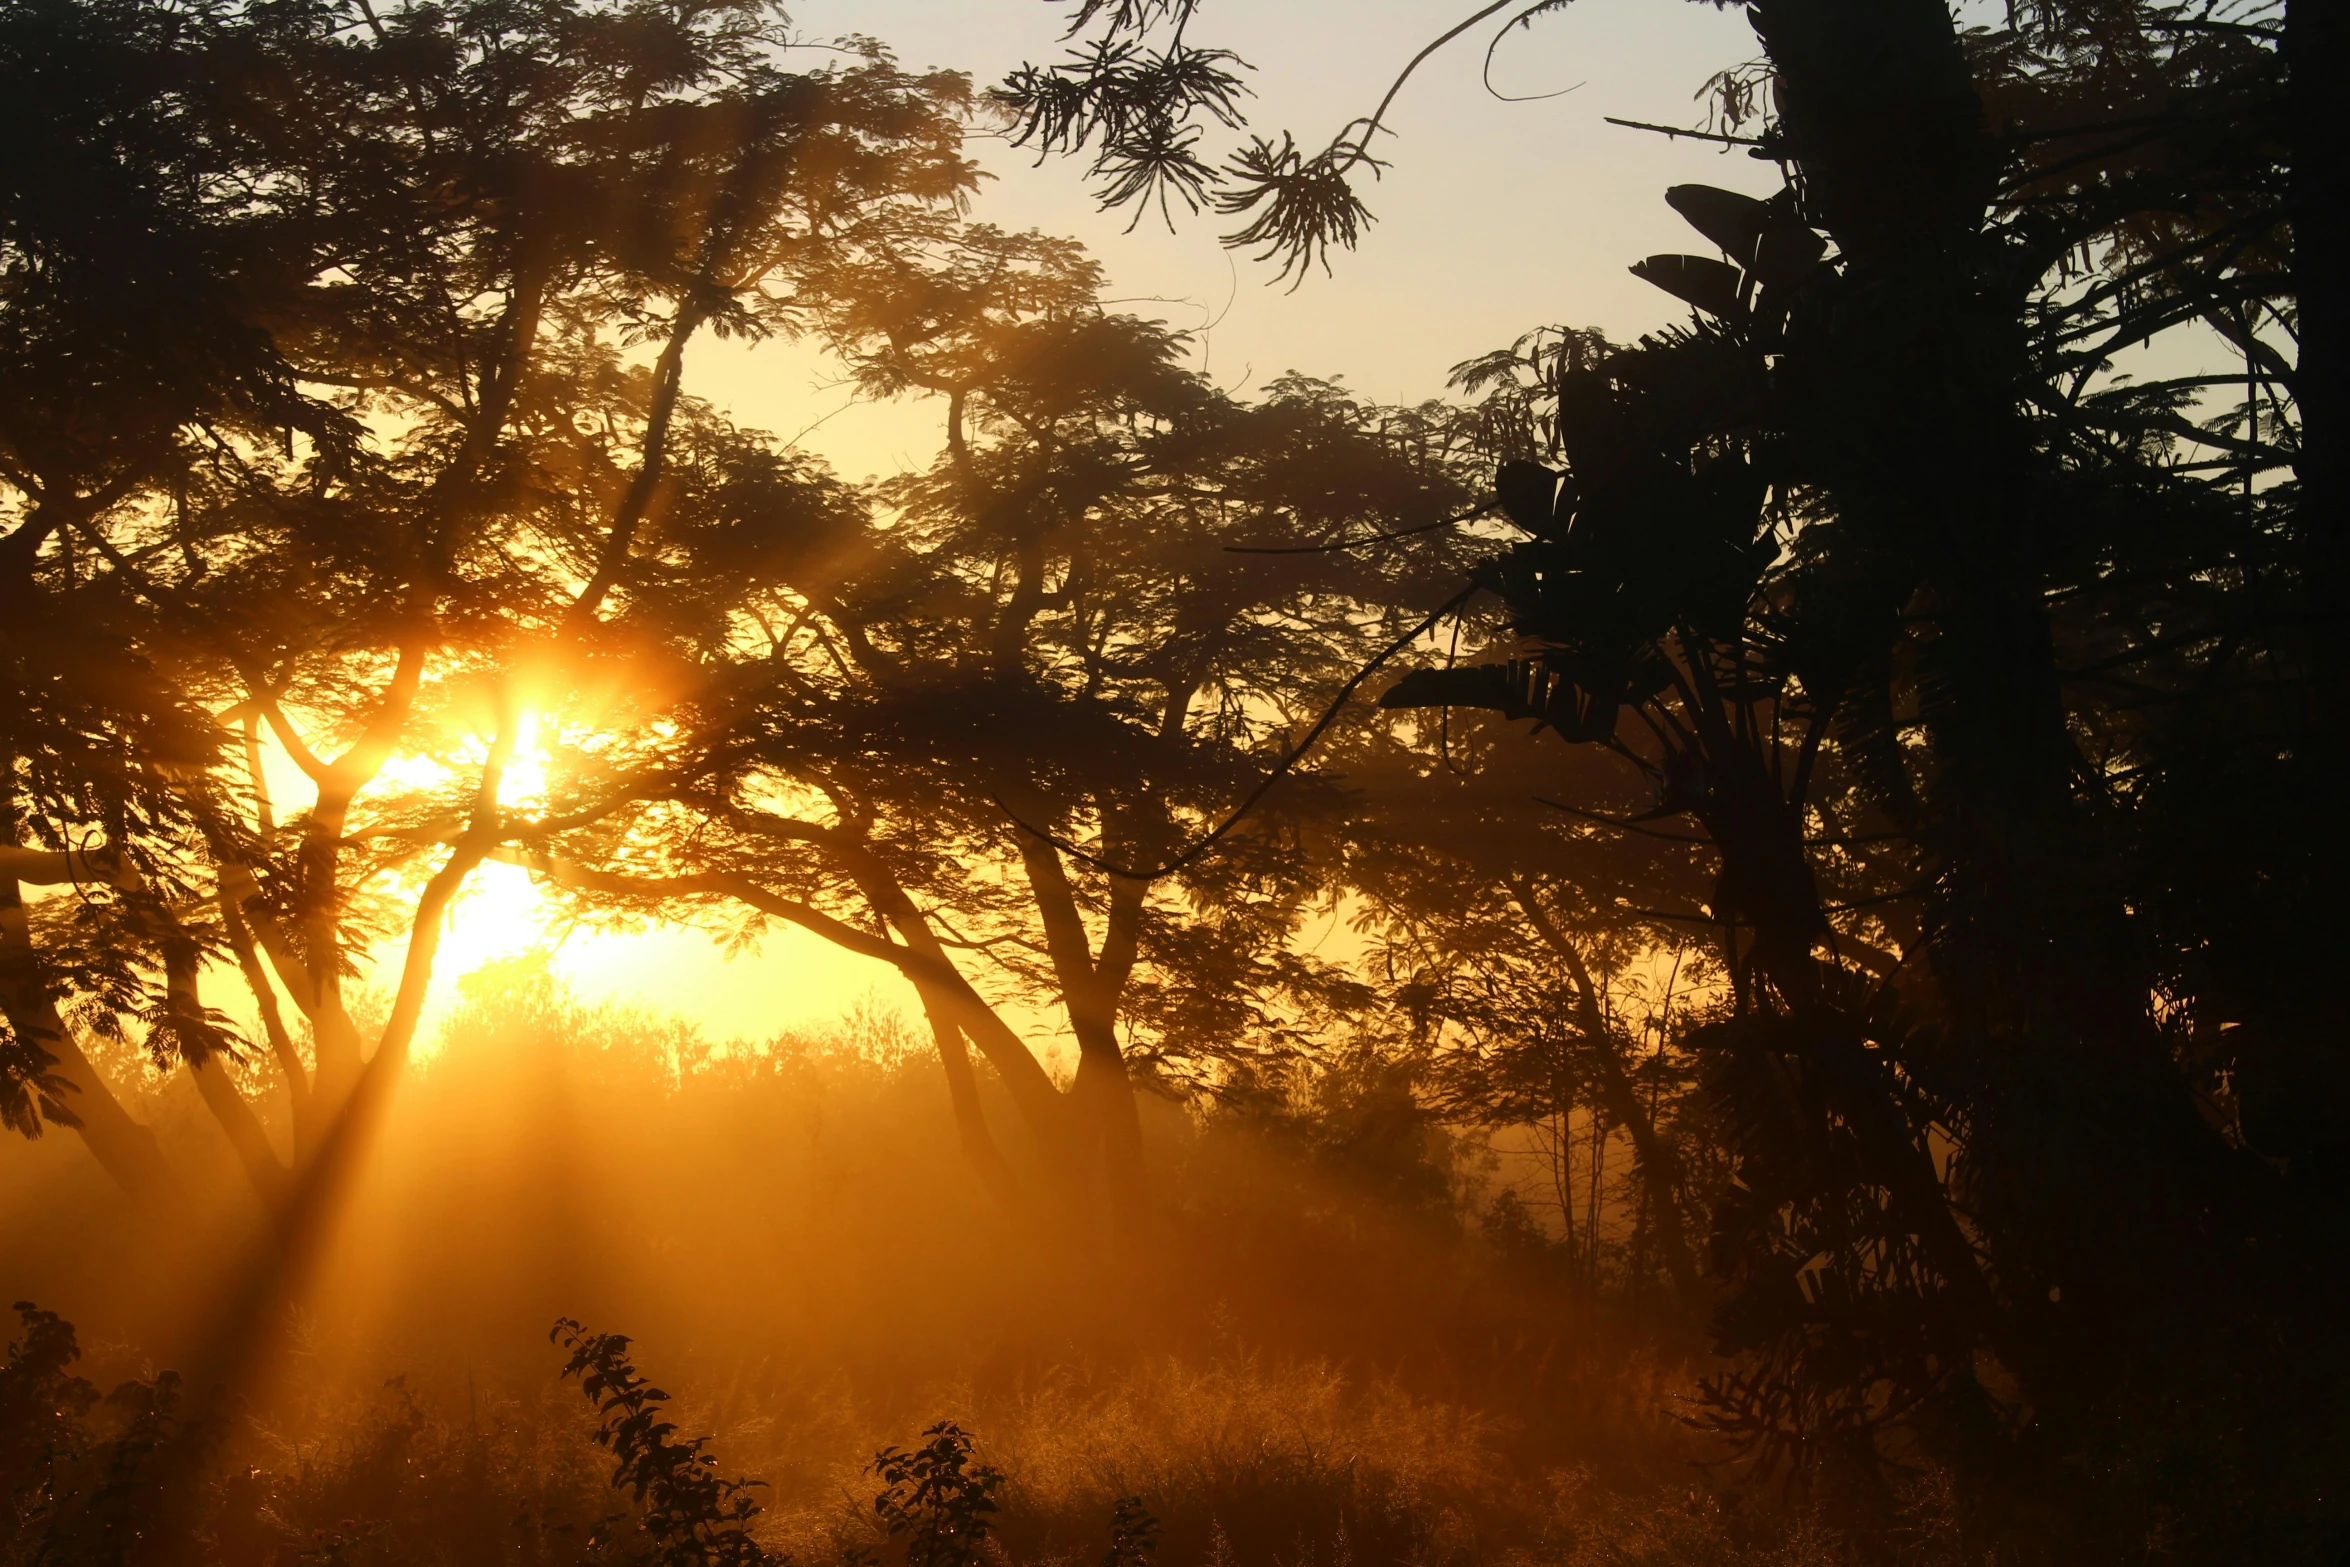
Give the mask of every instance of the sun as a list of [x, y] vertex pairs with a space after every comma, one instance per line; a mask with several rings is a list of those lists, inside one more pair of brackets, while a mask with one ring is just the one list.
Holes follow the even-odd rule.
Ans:
[[452, 961], [452, 973], [467, 972], [485, 963], [511, 957], [549, 940], [549, 904], [525, 868], [492, 862], [477, 869], [455, 902], [442, 947]]
[[[436, 983], [417, 1043], [421, 1053], [431, 1053], [435, 1032], [430, 1014], [444, 1010], [456, 992], [455, 982], [488, 966], [549, 945], [556, 937], [550, 917], [554, 906], [525, 868], [491, 861], [476, 867], [450, 906], [442, 942], [446, 983]], [[526, 813], [544, 805], [547, 786], [546, 728], [537, 709], [526, 709], [516, 719], [515, 743], [500, 781], [499, 803], [505, 810]]]
[[[463, 970], [511, 956], [545, 940], [549, 903], [526, 869], [493, 861], [475, 869], [452, 908], [444, 948]], [[517, 715], [514, 745], [500, 781], [498, 804], [507, 811], [528, 814], [544, 806], [547, 790], [546, 725], [534, 707]]]
[[500, 782], [499, 804], [509, 811], [530, 811], [544, 804], [546, 796], [546, 756], [541, 715], [536, 708], [521, 712], [516, 719], [515, 741]]
[[[447, 912], [438, 965], [412, 1051], [420, 1061], [437, 1053], [440, 1029], [462, 994], [459, 981], [501, 961], [543, 951], [559, 979], [588, 1004], [648, 1005], [669, 1010], [717, 1038], [762, 1039], [792, 1027], [824, 1028], [861, 1003], [905, 1004], [901, 979], [884, 965], [847, 953], [805, 930], [779, 926], [750, 952], [734, 953], [703, 930], [676, 923], [625, 932], [572, 927], [564, 906], [524, 867], [491, 861], [475, 869]], [[535, 705], [517, 714], [515, 743], [498, 791], [502, 807], [527, 816], [545, 808], [559, 721]], [[448, 762], [425, 758], [396, 758], [382, 774], [385, 787], [424, 790], [480, 763], [487, 751], [488, 737], [476, 734], [473, 745]], [[310, 783], [274, 740], [264, 740], [262, 761], [269, 792], [279, 802], [304, 800]], [[369, 985], [383, 986], [397, 978], [408, 933], [399, 929], [369, 952]], [[234, 990], [235, 975], [224, 967], [221, 984]]]

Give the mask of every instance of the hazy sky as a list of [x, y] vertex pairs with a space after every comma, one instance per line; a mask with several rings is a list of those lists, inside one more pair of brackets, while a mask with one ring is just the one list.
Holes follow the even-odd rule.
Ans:
[[[1448, 367], [1542, 324], [1566, 322], [1629, 333], [1678, 317], [1683, 309], [1624, 270], [1647, 253], [1709, 248], [1661, 200], [1665, 186], [1691, 180], [1767, 194], [1777, 187], [1776, 169], [1737, 152], [1609, 126], [1603, 116], [1694, 124], [1693, 94], [1713, 71], [1751, 59], [1758, 49], [1742, 14], [1684, 0], [1583, 0], [1508, 37], [1493, 56], [1493, 87], [1518, 96], [1574, 89], [1541, 102], [1499, 102], [1479, 81], [1488, 27], [1466, 35], [1422, 67], [1400, 97], [1378, 151], [1392, 165], [1368, 195], [1377, 219], [1361, 248], [1291, 293], [1273, 282], [1273, 270], [1222, 248], [1212, 213], [1167, 230], [1153, 214], [1127, 233], [1132, 214], [1101, 215], [1087, 197], [1080, 164], [1058, 159], [1041, 166], [997, 140], [972, 144], [991, 176], [975, 215], [1008, 228], [1078, 236], [1107, 266], [1114, 296], [1183, 328], [1203, 328], [1204, 366], [1229, 388], [1246, 390], [1288, 370], [1338, 376], [1377, 400], [1415, 400], [1441, 392]], [[1233, 48], [1250, 61], [1255, 125], [1320, 145], [1348, 119], [1366, 113], [1410, 56], [1475, 7], [1456, 0], [1208, 0], [1193, 38]], [[1040, 0], [807, 0], [792, 15], [810, 39], [861, 31], [882, 39], [907, 66], [962, 68], [984, 86], [1027, 59], [1058, 59], [1068, 5]], [[845, 400], [813, 388], [821, 370], [805, 356], [767, 346], [749, 353], [719, 345], [694, 366], [702, 389], [752, 421], [792, 434]], [[852, 478], [927, 461], [937, 444], [933, 411], [904, 407], [844, 412], [808, 436]]]
[[[1250, 389], [1287, 370], [1337, 376], [1377, 400], [1416, 400], [1443, 392], [1446, 368], [1545, 323], [1597, 325], [1624, 336], [1680, 318], [1684, 309], [1624, 271], [1645, 254], [1706, 248], [1661, 201], [1666, 185], [1695, 180], [1768, 195], [1777, 172], [1739, 153], [1608, 126], [1603, 116], [1696, 124], [1693, 95], [1711, 73], [1757, 53], [1742, 14], [1682, 0], [1585, 0], [1508, 38], [1494, 54], [1493, 87], [1512, 96], [1575, 90], [1538, 102], [1499, 102], [1479, 80], [1489, 28], [1469, 34], [1420, 69], [1397, 103], [1380, 153], [1393, 164], [1369, 195], [1378, 219], [1361, 248], [1291, 293], [1271, 283], [1273, 270], [1221, 248], [1212, 216], [1167, 229], [1095, 212], [1072, 162], [1039, 166], [995, 141], [974, 146], [992, 175], [974, 215], [1004, 227], [1078, 236], [1105, 262], [1114, 293], [1136, 310], [1202, 332], [1204, 366], [1229, 388]], [[559, 969], [589, 996], [640, 1000], [699, 1019], [714, 1035], [764, 1035], [785, 1024], [829, 1021], [866, 995], [905, 1005], [896, 975], [797, 932], [780, 932], [756, 955], [727, 960], [702, 936], [684, 931], [626, 938], [571, 937], [559, 950]], [[1209, 0], [1193, 37], [1233, 48], [1254, 64], [1255, 122], [1319, 144], [1348, 119], [1368, 112], [1405, 61], [1475, 6], [1443, 0]], [[786, 436], [825, 420], [804, 438], [852, 479], [926, 463], [939, 444], [936, 408], [917, 403], [852, 409], [813, 355], [774, 343], [750, 351], [714, 344], [694, 360], [692, 390]], [[1039, 0], [805, 0], [792, 15], [811, 40], [861, 32], [885, 41], [907, 66], [962, 68], [984, 86], [1026, 59], [1057, 58], [1067, 6]], [[462, 972], [543, 940], [522, 872], [490, 866], [456, 919], [435, 999], [444, 1003]]]

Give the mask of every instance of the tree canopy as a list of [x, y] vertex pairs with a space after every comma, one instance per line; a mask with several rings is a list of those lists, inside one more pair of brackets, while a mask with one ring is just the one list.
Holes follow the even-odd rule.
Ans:
[[[2061, 1450], [2150, 1507], [2151, 1448], [2188, 1440], [2227, 1481], [2188, 1504], [2202, 1529], [2290, 1554], [2319, 1505], [2247, 1479], [2306, 1475], [2288, 1408], [2335, 1398], [2341, 1364], [2310, 1309], [2340, 1289], [2323, 1258], [2344, 1219], [2333, 1139], [2344, 1120], [2338, 1004], [2310, 945], [2337, 941], [2328, 814], [2340, 747], [2339, 148], [2317, 109], [2343, 42], [2333, 7], [2157, 4], [2011, 6], [2004, 26], [1965, 30], [1942, 5], [1756, 0], [1757, 65], [1717, 77], [1714, 124], [1684, 132], [1748, 147], [1787, 179], [1769, 200], [1693, 185], [1662, 192], [1713, 253], [1648, 257], [1631, 268], [1695, 313], [1628, 346], [1580, 332], [1541, 333], [1460, 373], [1518, 444], [1495, 469], [1494, 499], [1523, 537], [1475, 569], [1515, 636], [1475, 662], [1411, 672], [1382, 698], [1395, 710], [1482, 709], [1614, 754], [1619, 782], [1574, 769], [1576, 819], [1626, 835], [1690, 826], [1719, 868], [1704, 906], [1732, 1003], [1691, 1036], [1732, 1164], [1713, 1206], [1716, 1340], [1741, 1366], [1711, 1384], [1714, 1422], [1758, 1459], [1866, 1492], [1891, 1439], [1964, 1453], [1977, 1476], [2040, 1474]], [[1021, 72], [1000, 91], [1030, 145], [1088, 156], [1109, 204], [1173, 197], [1248, 218], [1227, 244], [1264, 247], [1293, 277], [1359, 239], [1389, 97], [1321, 147], [1254, 134], [1219, 168], [1199, 149], [1242, 121], [1233, 56], [1210, 45], [1212, 6], [1080, 6], [1070, 60]], [[1560, 7], [1540, 3], [1473, 14], [1508, 29]], [[2026, 1481], [2000, 1504], [2052, 1528]], [[2121, 355], [2153, 343], [2155, 377], [2124, 373]], [[2297, 1344], [2283, 1371], [2256, 1344]]]
[[[169, 1212], [182, 1178], [92, 1058], [107, 1043], [189, 1076], [283, 1239], [320, 1223], [414, 1045], [453, 900], [485, 863], [521, 866], [580, 924], [692, 923], [738, 945], [789, 924], [895, 972], [924, 1019], [967, 1164], [1018, 1235], [1078, 1255], [1146, 1256], [1158, 1221], [1139, 1094], [1240, 1104], [1355, 1071], [1396, 1115], [1523, 1131], [1548, 1161], [1558, 1243], [1581, 1284], [1708, 1323], [1716, 1356], [1694, 1419], [1758, 1474], [1882, 1521], [1902, 1464], [1947, 1468], [1986, 1550], [2103, 1560], [2152, 1513], [2194, 1559], [2313, 1559], [2340, 1544], [2341, 1240], [2350, 1215], [2336, 814], [2346, 732], [2340, 151], [2323, 107], [2343, 13], [2303, 1], [2048, 0], [1968, 28], [1937, 0], [1752, 0], [1761, 60], [1713, 78], [1704, 135], [1776, 170], [1775, 194], [1663, 190], [1704, 251], [1635, 261], [1676, 320], [1629, 342], [1557, 324], [1458, 366], [1449, 397], [1390, 407], [1297, 372], [1241, 397], [1194, 369], [1187, 335], [1118, 308], [1079, 246], [974, 220], [974, 117], [1008, 114], [1015, 144], [1086, 159], [1104, 202], [1182, 218], [1212, 208], [1292, 286], [1365, 238], [1390, 108], [1422, 60], [1477, 28], [1534, 26], [1561, 0], [1475, 9], [1326, 144], [1261, 133], [1201, 0], [1081, 0], [1068, 59], [1025, 67], [987, 96], [857, 39], [817, 50], [756, 1], [0, 0], [0, 811], [0, 1121], [26, 1136], [66, 1126], [137, 1200]], [[937, 414], [936, 460], [860, 485], [696, 393], [691, 349], [703, 339], [800, 339], [835, 357], [860, 391]], [[283, 753], [305, 797], [276, 799], [265, 756]], [[1343, 923], [1355, 947], [1324, 955], [1303, 933]]]

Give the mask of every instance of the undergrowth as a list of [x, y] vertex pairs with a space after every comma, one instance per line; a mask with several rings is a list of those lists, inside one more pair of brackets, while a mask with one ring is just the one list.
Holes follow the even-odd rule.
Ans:
[[726, 1475], [708, 1435], [686, 1435], [674, 1400], [635, 1364], [627, 1337], [560, 1320], [552, 1331], [591, 1414], [534, 1431], [526, 1418], [454, 1425], [395, 1382], [337, 1446], [262, 1464], [268, 1438], [235, 1415], [192, 1419], [170, 1373], [130, 1380], [105, 1395], [73, 1370], [82, 1353], [71, 1324], [23, 1302], [0, 1378], [0, 1567], [408, 1567], [1195, 1567], [1472, 1567], [1599, 1567], [1818, 1567], [1880, 1559], [1936, 1567], [1960, 1562], [1937, 1523], [1932, 1486], [1920, 1486], [1900, 1536], [1862, 1548], [1804, 1513], [1692, 1484], [1633, 1495], [1594, 1486], [1587, 1472], [1567, 1469], [1512, 1484], [1383, 1465], [1380, 1454], [1318, 1455], [1261, 1440], [1215, 1451], [1101, 1453], [1103, 1477], [1150, 1477], [1155, 1489], [1119, 1494], [1088, 1514], [1067, 1482], [1032, 1484], [984, 1457], [979, 1439], [953, 1420], [933, 1423], [912, 1447], [885, 1446], [858, 1470], [867, 1491], [778, 1518], [759, 1502], [760, 1481]]
[[[5, 1144], [0, 1179], [47, 1195], [0, 1215], [7, 1293], [68, 1305], [87, 1331], [26, 1305], [0, 1377], [0, 1567], [1119, 1567], [1789, 1567], [1842, 1560], [1954, 1563], [1924, 1483], [1898, 1538], [1839, 1539], [1786, 1498], [1715, 1484], [1672, 1409], [1691, 1384], [1692, 1333], [1652, 1300], [1579, 1285], [1538, 1227], [1498, 1223], [1474, 1150], [1411, 1118], [1410, 1102], [1331, 1084], [1311, 1105], [1144, 1106], [1167, 1222], [1146, 1267], [1077, 1269], [1017, 1240], [971, 1188], [928, 1059], [885, 1040], [785, 1040], [735, 1054], [525, 985], [471, 1005], [396, 1104], [310, 1293], [239, 1407], [200, 1398], [143, 1358], [204, 1364], [187, 1255], [128, 1225], [57, 1146]], [[635, 1340], [581, 1324], [628, 1323]]]

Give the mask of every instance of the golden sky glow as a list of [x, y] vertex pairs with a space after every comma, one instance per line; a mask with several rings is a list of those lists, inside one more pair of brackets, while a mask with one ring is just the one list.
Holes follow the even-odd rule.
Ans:
[[[1692, 95], [1711, 72], [1752, 56], [1755, 42], [1739, 13], [1649, 0], [1586, 0], [1497, 48], [1490, 73], [1495, 92], [1541, 101], [1502, 102], [1483, 83], [1482, 34], [1433, 59], [1404, 91], [1382, 152], [1393, 164], [1369, 195], [1378, 219], [1361, 249], [1293, 293], [1267, 284], [1273, 272], [1222, 249], [1212, 217], [1165, 227], [1096, 213], [1073, 163], [1043, 165], [986, 139], [972, 147], [991, 175], [973, 216], [1004, 227], [1078, 236], [1104, 262], [1118, 307], [1200, 331], [1198, 359], [1223, 385], [1248, 391], [1289, 370], [1339, 376], [1371, 398], [1403, 402], [1441, 394], [1448, 366], [1544, 323], [1592, 324], [1627, 337], [1676, 317], [1678, 306], [1624, 271], [1642, 254], [1692, 248], [1688, 230], [1660, 199], [1666, 185], [1693, 180], [1768, 193], [1777, 170], [1716, 149], [1611, 127], [1604, 116], [1692, 124]], [[717, 1040], [827, 1024], [862, 1001], [909, 1002], [898, 975], [795, 928], [774, 928], [755, 951], [729, 955], [704, 933], [682, 927], [624, 936], [559, 928], [522, 868], [484, 865], [455, 908], [418, 1047], [425, 1054], [464, 977], [487, 964], [539, 949], [584, 999], [644, 1005], [684, 1016]], [[1403, 62], [1460, 15], [1437, 0], [1295, 0], [1276, 5], [1211, 4], [1204, 28], [1254, 62], [1257, 123], [1322, 136], [1371, 106]], [[925, 466], [941, 444], [938, 408], [920, 401], [854, 405], [833, 364], [803, 345], [703, 340], [691, 357], [688, 390], [822, 454], [847, 478]], [[853, 31], [883, 38], [909, 67], [960, 67], [984, 85], [1024, 60], [1055, 57], [1062, 10], [1028, 0], [816, 0], [792, 8], [803, 35], [815, 40]], [[523, 802], [539, 773], [525, 742], [507, 779], [506, 802]], [[297, 774], [285, 778], [281, 802], [307, 798]], [[1478, 288], [1457, 287], [1462, 265], [1473, 262]], [[1325, 954], [1349, 932], [1318, 932]]]

